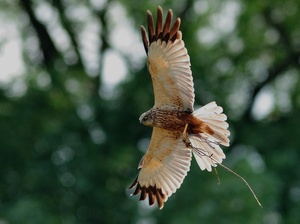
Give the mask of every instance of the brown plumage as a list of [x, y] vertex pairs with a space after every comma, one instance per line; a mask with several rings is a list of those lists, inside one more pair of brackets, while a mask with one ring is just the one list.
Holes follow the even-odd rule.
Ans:
[[188, 125], [187, 134], [193, 134], [206, 133], [212, 135], [214, 134], [214, 132], [206, 123], [195, 117], [192, 113], [183, 111], [171, 110], [164, 110], [156, 108], [152, 108], [150, 112], [153, 119], [153, 123], [151, 126], [155, 127], [159, 127], [167, 130], [174, 131], [182, 130], [182, 133], [185, 127], [187, 123]]
[[[173, 14], [169, 9], [163, 25], [163, 13], [161, 7], [158, 7], [157, 12], [156, 26], [154, 26], [154, 21], [151, 12], [147, 10], [148, 32], [148, 37], [145, 27], [141, 27], [142, 38], [147, 57], [147, 64], [152, 80], [154, 91], [155, 102], [153, 108], [141, 115], [140, 122], [145, 125], [153, 127], [153, 131], [148, 151], [141, 160], [138, 167], [140, 171], [136, 179], [130, 187], [130, 189], [135, 188], [133, 195], [141, 194], [139, 200], [145, 200], [148, 196], [149, 204], [153, 205], [156, 201], [160, 209], [164, 207], [164, 202], [179, 188], [188, 172], [190, 167], [191, 158], [193, 153], [198, 164], [201, 169], [211, 171], [211, 168], [222, 162], [225, 156], [219, 144], [227, 146], [229, 145], [228, 137], [230, 133], [227, 129], [226, 116], [222, 113], [223, 109], [212, 102], [199, 109], [194, 112], [194, 94], [193, 81], [191, 73], [189, 56], [182, 40], [182, 35], [179, 29], [181, 21], [178, 17], [172, 27], [172, 20]], [[188, 125], [186, 131], [188, 138], [187, 142], [183, 133], [186, 125]]]

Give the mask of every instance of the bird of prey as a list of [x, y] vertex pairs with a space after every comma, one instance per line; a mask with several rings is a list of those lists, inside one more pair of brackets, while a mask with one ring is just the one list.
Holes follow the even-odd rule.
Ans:
[[153, 132], [148, 150], [138, 165], [139, 173], [137, 177], [129, 188], [135, 189], [132, 195], [136, 195], [140, 193], [140, 200], [145, 200], [148, 196], [149, 204], [152, 205], [156, 202], [161, 210], [167, 200], [181, 185], [190, 168], [191, 160], [193, 154], [201, 170], [206, 170], [210, 171], [225, 159], [225, 155], [219, 145], [229, 146], [229, 135], [227, 119], [226, 115], [222, 113], [223, 109], [214, 102], [209, 103], [199, 109], [194, 111], [194, 91], [190, 65], [190, 59], [184, 44], [180, 27], [181, 20], [178, 17], [172, 26], [171, 26], [173, 14], [169, 8], [164, 24], [163, 23], [163, 11], [161, 7], [158, 7], [157, 11], [156, 28], [154, 25], [153, 17], [150, 11], [147, 11], [148, 31], [148, 36], [145, 28], [141, 26], [142, 39], [147, 56], [147, 65], [152, 79], [155, 99], [154, 106], [148, 111], [142, 114], [139, 119], [142, 124], [153, 127]]

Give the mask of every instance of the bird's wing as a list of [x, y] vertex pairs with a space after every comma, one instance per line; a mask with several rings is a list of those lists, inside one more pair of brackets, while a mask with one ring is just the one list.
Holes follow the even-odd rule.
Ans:
[[171, 28], [172, 16], [172, 11], [169, 9], [164, 26], [163, 25], [163, 13], [161, 7], [158, 7], [157, 14], [156, 29], [154, 32], [154, 26], [153, 17], [150, 11], [147, 11], [148, 29], [148, 38], [147, 36], [145, 28], [141, 27], [144, 46], [148, 56], [147, 61], [148, 69], [151, 75], [154, 90], [155, 100], [155, 107], [165, 108], [164, 107], [193, 112], [194, 96], [195, 98], [193, 83], [190, 66], [190, 59], [182, 39], [182, 35], [179, 29], [180, 25], [180, 21], [179, 17]]
[[130, 189], [136, 187], [133, 196], [141, 193], [140, 200], [145, 200], [148, 195], [149, 204], [152, 205], [157, 201], [159, 208], [162, 209], [165, 201], [167, 201], [168, 197], [178, 189], [182, 183], [190, 168], [191, 158], [191, 151], [182, 141], [182, 132], [172, 132], [158, 128], [153, 128], [153, 131], [149, 148], [139, 164], [140, 171], [137, 178], [130, 187]]

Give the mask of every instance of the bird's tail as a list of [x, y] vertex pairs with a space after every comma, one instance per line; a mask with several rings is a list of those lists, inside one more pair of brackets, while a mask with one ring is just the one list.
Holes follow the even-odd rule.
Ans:
[[231, 133], [226, 129], [228, 129], [227, 116], [221, 112], [223, 112], [223, 108], [219, 106], [214, 102], [212, 102], [193, 112], [194, 116], [204, 122], [210, 127], [211, 131], [197, 134], [190, 134], [188, 135], [191, 146], [193, 149], [193, 153], [199, 166], [201, 170], [206, 170], [211, 171], [213, 167], [217, 166], [218, 163], [222, 163], [222, 160], [226, 157], [219, 145], [229, 146], [229, 141], [228, 137]]

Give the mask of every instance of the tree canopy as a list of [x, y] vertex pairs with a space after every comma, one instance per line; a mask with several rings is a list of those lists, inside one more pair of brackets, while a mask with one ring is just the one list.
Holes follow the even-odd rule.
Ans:
[[[0, 3], [0, 127], [2, 131], [0, 143], [0, 223], [165, 223], [300, 223], [300, 143], [299, 139], [300, 113], [300, 81], [299, 77], [300, 59], [300, 13], [299, 2], [295, 0], [279, 1], [206, 0], [160, 1], [119, 0], [61, 1], [6, 0]], [[161, 211], [155, 206], [149, 207], [135, 197], [129, 197], [132, 192], [127, 189], [138, 173], [137, 164], [146, 150], [151, 136], [151, 128], [139, 125], [138, 116], [153, 106], [153, 92], [151, 79], [147, 70], [144, 51], [139, 29], [141, 25], [146, 25], [146, 9], [155, 14], [158, 4], [166, 11], [171, 7], [175, 17], [181, 17], [182, 36], [191, 59], [196, 98], [195, 108], [214, 100], [225, 109], [231, 132], [231, 146], [224, 149], [226, 157], [224, 164], [245, 178], [258, 196], [263, 206], [259, 207], [248, 188], [240, 179], [219, 166], [217, 168], [218, 176], [213, 172], [201, 172], [194, 160], [182, 186], [167, 202]]]

